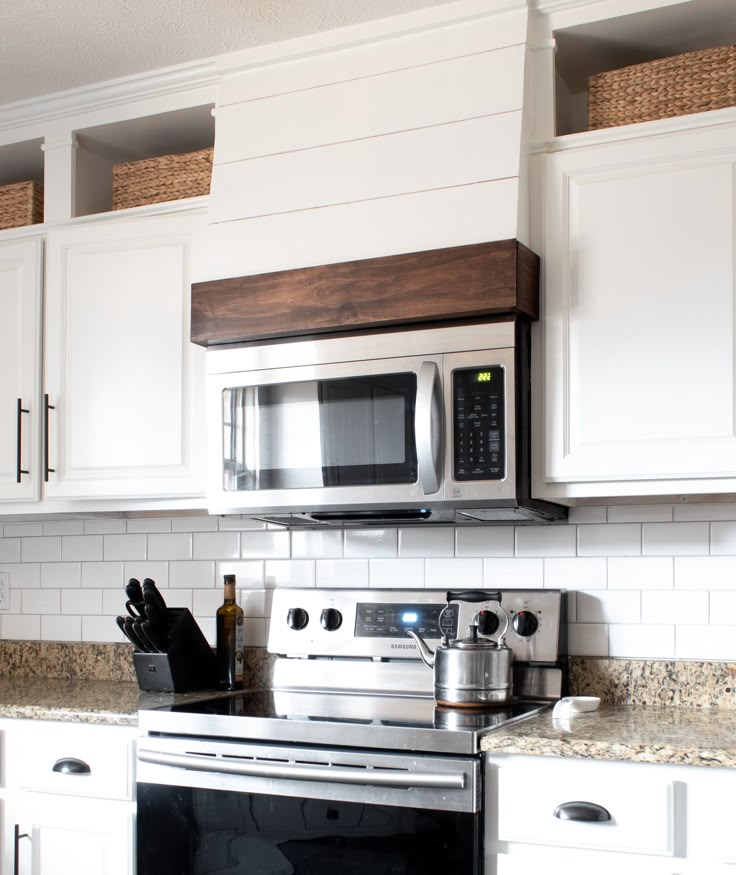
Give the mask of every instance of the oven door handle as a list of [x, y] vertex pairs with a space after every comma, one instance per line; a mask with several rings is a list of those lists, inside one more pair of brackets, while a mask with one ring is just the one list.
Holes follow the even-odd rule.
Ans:
[[443, 450], [442, 439], [443, 426], [442, 407], [442, 392], [437, 364], [432, 361], [423, 361], [418, 373], [415, 419], [415, 442], [417, 454], [418, 480], [425, 495], [437, 492], [441, 483], [441, 475], [440, 470]]
[[187, 754], [172, 754], [139, 748], [137, 758], [148, 763], [216, 774], [229, 774], [243, 776], [387, 787], [410, 788], [465, 789], [466, 777], [464, 773], [416, 772], [404, 770], [361, 768], [344, 768], [329, 765], [321, 766], [267, 763], [248, 761], [240, 761], [207, 755]]

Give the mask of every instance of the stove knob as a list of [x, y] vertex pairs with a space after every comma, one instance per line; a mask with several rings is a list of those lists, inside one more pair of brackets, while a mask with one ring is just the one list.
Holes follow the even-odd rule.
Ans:
[[306, 610], [302, 608], [290, 608], [287, 614], [287, 626], [294, 630], [300, 630], [306, 627], [309, 621], [309, 616]]
[[340, 627], [342, 623], [342, 615], [340, 611], [334, 608], [326, 608], [321, 613], [320, 621], [323, 628], [328, 631], [334, 631]]
[[512, 625], [515, 632], [522, 637], [531, 637], [537, 631], [539, 624], [538, 618], [532, 611], [522, 610], [515, 614], [512, 621]]
[[478, 633], [485, 636], [490, 636], [494, 634], [500, 625], [498, 616], [495, 612], [488, 610], [483, 610], [478, 613]]

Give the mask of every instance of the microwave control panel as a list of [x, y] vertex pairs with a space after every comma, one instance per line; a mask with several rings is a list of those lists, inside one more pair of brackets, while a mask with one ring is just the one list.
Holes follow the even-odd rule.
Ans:
[[499, 365], [490, 366], [458, 369], [453, 371], [453, 404], [454, 438], [453, 476], [456, 481], [499, 480], [505, 478], [505, 448], [506, 426], [505, 419], [505, 369]]

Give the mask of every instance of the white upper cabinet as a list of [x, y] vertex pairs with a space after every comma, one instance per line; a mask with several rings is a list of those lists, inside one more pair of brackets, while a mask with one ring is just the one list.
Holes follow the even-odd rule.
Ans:
[[543, 355], [543, 432], [539, 431], [537, 470], [544, 474], [537, 493], [550, 497], [667, 495], [734, 491], [736, 487], [736, 380], [734, 174], [736, 159], [736, 111], [721, 123], [605, 143], [566, 147], [535, 158], [542, 197], [544, 286], [542, 327]]
[[5, 425], [0, 430], [0, 501], [31, 501], [38, 498], [40, 481], [39, 471], [40, 397], [40, 377], [41, 369], [40, 346], [42, 285], [42, 241], [36, 238], [0, 244], [0, 373], [0, 418]]
[[44, 350], [44, 390], [48, 403], [48, 440], [43, 449], [44, 489], [46, 498], [176, 497], [203, 493], [201, 470], [204, 456], [199, 418], [205, 352], [190, 343], [190, 262], [193, 237], [204, 219], [200, 211], [85, 224], [48, 231]]

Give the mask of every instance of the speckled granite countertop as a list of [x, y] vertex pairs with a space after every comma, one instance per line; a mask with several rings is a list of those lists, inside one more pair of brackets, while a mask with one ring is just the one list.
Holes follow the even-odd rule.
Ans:
[[138, 726], [138, 708], [150, 708], [170, 704], [174, 702], [217, 695], [216, 691], [180, 694], [140, 692], [137, 683], [79, 679], [0, 678], [0, 717], [5, 717], [128, 726]]
[[602, 704], [597, 711], [579, 715], [565, 721], [553, 720], [551, 710], [487, 735], [482, 739], [481, 749], [494, 754], [522, 754], [681, 765], [718, 766], [736, 768], [736, 710], [719, 708], [689, 708], [661, 706]]

